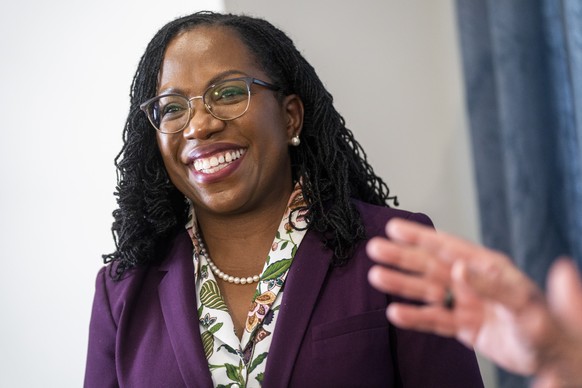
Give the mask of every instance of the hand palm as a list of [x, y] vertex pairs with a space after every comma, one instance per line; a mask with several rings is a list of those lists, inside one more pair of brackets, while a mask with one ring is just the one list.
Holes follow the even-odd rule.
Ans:
[[457, 293], [457, 304], [453, 313], [457, 339], [466, 345], [472, 347], [477, 351], [501, 366], [519, 373], [526, 374], [532, 373], [537, 365], [536, 352], [532, 351], [539, 345], [540, 338], [544, 338], [543, 332], [548, 330], [549, 326], [545, 319], [539, 319], [539, 315], [531, 314], [536, 307], [533, 303], [521, 306], [516, 310], [493, 300], [477, 297], [471, 289], [465, 288]]

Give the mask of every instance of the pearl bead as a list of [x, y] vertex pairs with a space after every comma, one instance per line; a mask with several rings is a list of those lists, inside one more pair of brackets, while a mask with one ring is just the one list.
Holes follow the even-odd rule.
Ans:
[[258, 282], [260, 279], [260, 275], [250, 276], [245, 278], [237, 277], [232, 276], [225, 273], [218, 268], [211, 259], [204, 245], [199, 233], [196, 233], [196, 238], [198, 242], [200, 249], [200, 255], [205, 257], [212, 272], [219, 278], [230, 283], [239, 284], [250, 284], [254, 282]]

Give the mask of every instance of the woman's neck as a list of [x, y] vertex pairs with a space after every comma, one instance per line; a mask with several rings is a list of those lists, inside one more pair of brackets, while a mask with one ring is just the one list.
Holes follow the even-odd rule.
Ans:
[[259, 273], [262, 269], [270, 248], [287, 206], [290, 195], [280, 201], [250, 214], [223, 215], [209, 214], [204, 212], [196, 213], [199, 228], [206, 247], [214, 263], [223, 271], [235, 276], [246, 276], [250, 273], [254, 274]]

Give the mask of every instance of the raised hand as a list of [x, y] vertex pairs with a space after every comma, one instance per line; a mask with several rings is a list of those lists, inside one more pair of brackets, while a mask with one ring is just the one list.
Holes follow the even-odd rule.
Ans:
[[[504, 255], [458, 238], [403, 220], [391, 220], [385, 228], [391, 239], [375, 238], [368, 243], [367, 252], [371, 258], [381, 264], [373, 267], [369, 274], [369, 282], [380, 290], [424, 303], [420, 305], [393, 302], [387, 309], [388, 318], [400, 327], [455, 337], [467, 346], [472, 347], [504, 368], [520, 374], [539, 373], [539, 381], [555, 379], [556, 365], [572, 364], [566, 361], [555, 362], [557, 355], [574, 360], [582, 366], [582, 285], [570, 260], [558, 260], [550, 274], [547, 301], [539, 288]], [[452, 308], [444, 303], [448, 292], [455, 296]], [[579, 356], [572, 355], [572, 346]], [[579, 381], [573, 375], [571, 381]], [[575, 374], [579, 366], [571, 371]], [[572, 298], [578, 302], [572, 305]], [[563, 370], [562, 377], [568, 374]]]

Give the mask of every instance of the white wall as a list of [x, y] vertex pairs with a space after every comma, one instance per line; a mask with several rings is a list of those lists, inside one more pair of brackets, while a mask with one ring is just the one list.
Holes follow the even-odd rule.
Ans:
[[101, 265], [101, 254], [111, 252], [113, 248], [110, 230], [114, 205], [115, 170], [112, 161], [121, 146], [121, 133], [129, 104], [129, 87], [139, 59], [151, 37], [162, 25], [176, 17], [200, 9], [222, 10], [222, 0], [202, 0], [126, 1], [104, 0], [90, 2], [69, 0], [52, 1], [22, 0], [17, 3], [4, 1], [0, 3], [0, 117], [2, 133], [0, 144], [0, 248], [0, 371], [0, 387], [81, 387], [84, 370], [88, 325], [96, 272]]
[[[79, 387], [83, 376], [89, 316], [96, 271], [101, 265], [100, 255], [114, 249], [109, 229], [114, 201], [115, 171], [112, 160], [121, 146], [121, 130], [127, 113], [129, 86], [141, 53], [156, 30], [172, 18], [201, 9], [222, 9], [222, 0], [104, 1], [98, 2], [22, 0], [16, 5], [6, 2], [0, 3], [0, 113], [3, 137], [0, 143], [0, 250], [0, 311], [0, 387]], [[249, 0], [238, 2], [226, 0], [226, 9], [264, 16], [287, 31], [314, 66], [336, 99], [338, 108], [367, 151], [373, 165], [400, 199], [401, 208], [428, 213], [440, 228], [477, 240], [477, 225], [473, 185], [464, 116], [452, 0], [362, 0], [355, 2], [300, 0], [289, 2]]]

